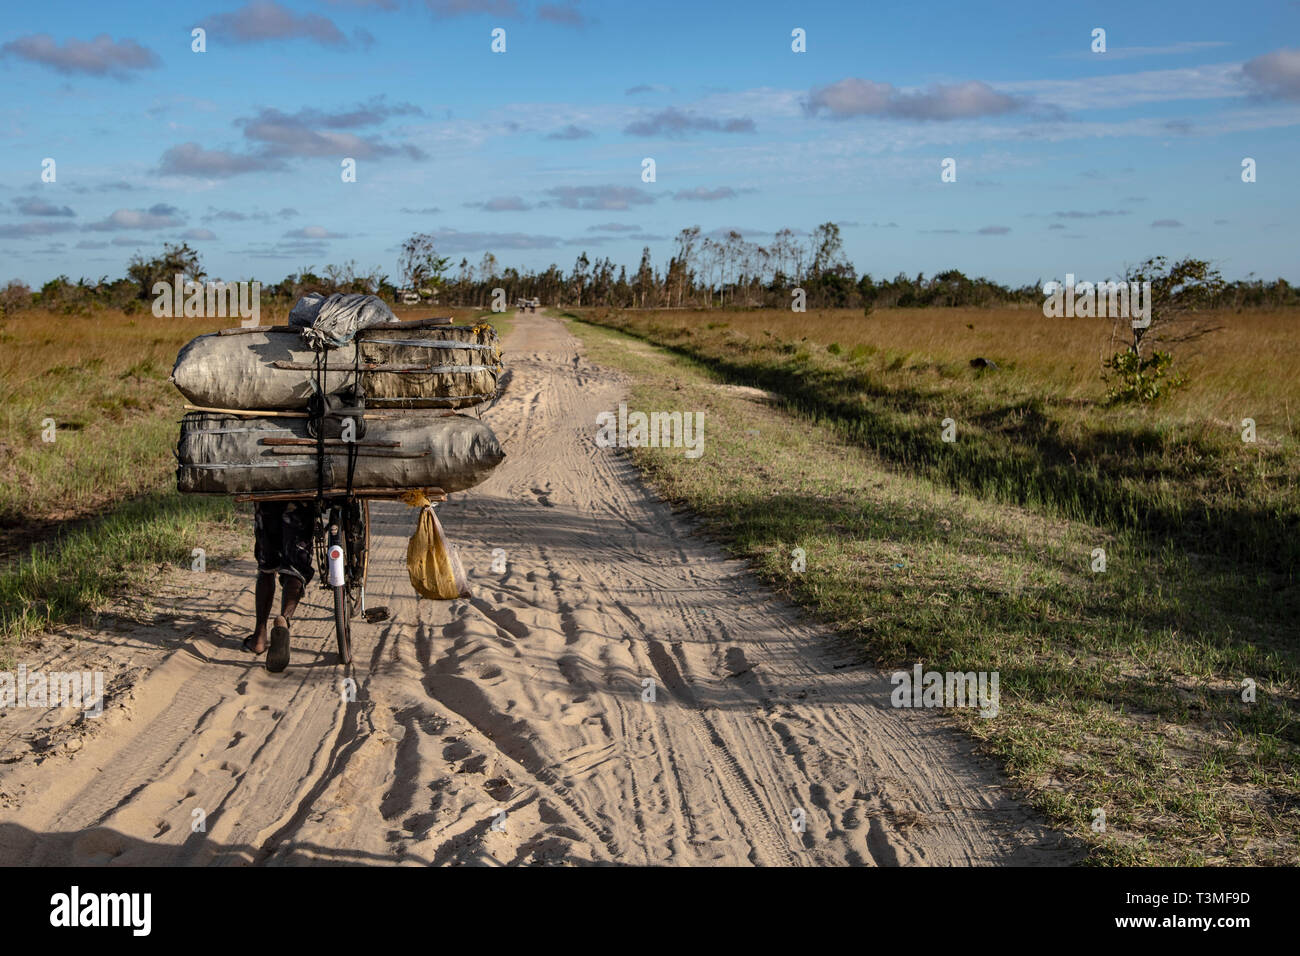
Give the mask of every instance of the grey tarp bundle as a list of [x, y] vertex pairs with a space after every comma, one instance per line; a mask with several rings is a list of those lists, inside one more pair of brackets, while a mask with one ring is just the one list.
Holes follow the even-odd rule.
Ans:
[[350, 343], [359, 330], [379, 325], [394, 324], [399, 321], [385, 302], [377, 296], [358, 293], [335, 293], [325, 297], [318, 293], [310, 293], [301, 297], [290, 312], [289, 325], [301, 328], [304, 341], [315, 350], [336, 349]]
[[[351, 343], [318, 355], [327, 365], [325, 392], [334, 395], [359, 382], [369, 407], [467, 407], [494, 397], [502, 369], [497, 335], [491, 325], [412, 328], [400, 326], [360, 329]], [[304, 409], [313, 390], [318, 353], [302, 340], [299, 328], [270, 327], [256, 330], [236, 330], [237, 334], [212, 333], [196, 337], [179, 352], [171, 379], [190, 402], [204, 408], [290, 410]]]
[[[307, 438], [306, 418], [243, 416], [194, 411], [183, 416], [178, 450], [177, 489], [183, 493], [236, 493], [270, 491], [315, 490], [318, 482], [316, 444], [276, 444], [277, 440]], [[489, 426], [465, 415], [389, 412], [367, 418], [365, 438], [358, 443], [352, 485], [359, 488], [440, 488], [447, 492], [463, 491], [485, 480], [505, 455]], [[342, 488], [348, 484], [348, 444], [337, 441], [328, 444], [324, 462], [323, 488]], [[399, 442], [397, 448], [380, 448], [367, 442]]]

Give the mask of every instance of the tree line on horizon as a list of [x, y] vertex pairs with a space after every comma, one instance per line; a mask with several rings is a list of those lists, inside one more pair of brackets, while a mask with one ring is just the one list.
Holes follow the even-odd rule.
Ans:
[[[418, 232], [403, 242], [396, 281], [379, 267], [363, 272], [353, 262], [321, 268], [305, 267], [275, 283], [262, 283], [263, 298], [291, 303], [306, 292], [356, 292], [377, 295], [393, 303], [420, 292], [426, 304], [488, 308], [501, 300], [500, 289], [508, 308], [520, 298], [537, 298], [546, 306], [623, 308], [790, 308], [794, 290], [803, 289], [807, 308], [854, 308], [869, 313], [877, 308], [978, 307], [1017, 304], [1038, 306], [1043, 302], [1042, 282], [1013, 287], [951, 269], [930, 276], [899, 274], [891, 279], [858, 272], [844, 254], [839, 225], [827, 222], [816, 227], [804, 241], [789, 227], [776, 232], [768, 245], [748, 242], [736, 230], [718, 237], [703, 235], [697, 225], [678, 232], [673, 253], [664, 269], [655, 268], [647, 245], [635, 270], [581, 251], [567, 274], [555, 263], [540, 271], [502, 266], [490, 251], [475, 264], [465, 257], [454, 267], [449, 257], [438, 254], [436, 236]], [[155, 282], [171, 282], [177, 274], [198, 282], [207, 279], [198, 252], [185, 243], [165, 245], [161, 255], [132, 257], [123, 278], [73, 281], [61, 274], [35, 291], [17, 279], [0, 288], [0, 315], [37, 307], [72, 315], [109, 307], [131, 312], [150, 308]], [[1208, 306], [1219, 308], [1275, 308], [1300, 305], [1300, 288], [1281, 278], [1268, 282], [1252, 277], [1220, 284]]]

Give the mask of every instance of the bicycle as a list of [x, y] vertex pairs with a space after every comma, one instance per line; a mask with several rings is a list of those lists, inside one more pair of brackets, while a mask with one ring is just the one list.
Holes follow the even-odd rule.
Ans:
[[339, 664], [346, 666], [352, 662], [351, 621], [359, 609], [369, 624], [387, 619], [387, 608], [365, 608], [365, 590], [369, 549], [369, 500], [349, 496], [326, 499], [316, 518], [315, 547], [321, 586], [332, 591]]
[[[328, 350], [318, 351], [313, 364], [276, 361], [274, 367], [315, 372], [310, 380], [314, 388], [305, 411], [237, 411], [233, 413], [254, 417], [263, 414], [307, 419], [306, 435], [271, 435], [258, 441], [288, 454], [315, 454], [316, 487], [264, 492], [236, 493], [235, 501], [296, 501], [314, 503], [313, 546], [321, 587], [331, 590], [339, 663], [345, 667], [353, 662], [351, 624], [359, 613], [370, 624], [389, 619], [387, 606], [366, 608], [365, 591], [370, 544], [369, 501], [375, 499], [401, 499], [415, 492], [433, 502], [446, 501], [446, 493], [439, 487], [385, 488], [353, 487], [357, 456], [418, 457], [429, 452], [403, 454], [397, 441], [366, 440], [364, 423], [371, 413], [360, 384], [362, 371], [429, 372], [433, 367], [364, 365], [359, 348], [351, 365], [330, 369]], [[350, 387], [328, 391], [329, 372], [351, 372], [354, 376]], [[380, 400], [378, 418], [390, 414], [382, 410], [409, 407], [404, 399]], [[451, 319], [432, 319], [400, 324], [407, 328], [450, 325]], [[186, 405], [191, 410], [231, 413], [232, 409], [211, 409]], [[502, 391], [502, 382], [491, 397], [494, 403]], [[330, 460], [343, 474], [325, 465]]]
[[368, 623], [380, 623], [390, 618], [387, 606], [366, 607], [365, 590], [368, 570], [370, 543], [370, 501], [378, 499], [400, 499], [411, 491], [418, 491], [434, 502], [446, 501], [446, 493], [438, 487], [417, 489], [379, 489], [375, 488], [329, 489], [319, 496], [314, 489], [260, 493], [244, 493], [236, 496], [236, 501], [316, 501], [318, 505], [313, 527], [313, 544], [321, 587], [332, 592], [333, 608], [339, 664], [347, 667], [353, 659], [351, 622], [359, 616]]

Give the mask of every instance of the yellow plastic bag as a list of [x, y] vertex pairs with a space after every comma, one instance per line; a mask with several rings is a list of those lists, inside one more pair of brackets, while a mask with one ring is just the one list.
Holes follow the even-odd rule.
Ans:
[[423, 597], [439, 600], [448, 600], [470, 596], [467, 578], [454, 546], [448, 542], [432, 505], [422, 493], [416, 492], [402, 498], [407, 504], [421, 508], [417, 528], [408, 544], [407, 559], [409, 577], [414, 590]]

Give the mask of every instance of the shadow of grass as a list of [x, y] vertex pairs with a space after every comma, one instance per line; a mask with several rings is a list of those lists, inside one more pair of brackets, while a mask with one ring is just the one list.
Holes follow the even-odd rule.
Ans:
[[[1193, 566], [1184, 554], [1146, 551], [1126, 556], [1125, 567], [1097, 576], [1062, 548], [1029, 547], [1015, 530], [951, 518], [951, 528], [938, 530], [939, 512], [924, 505], [841, 497], [826, 499], [732, 488], [724, 502], [697, 508], [707, 531], [756, 564], [760, 574], [862, 642], [880, 667], [903, 667], [918, 661], [941, 670], [1001, 670], [1005, 686], [1021, 686], [1032, 698], [1099, 702], [1118, 711], [1133, 710], [1175, 715], [1186, 710], [1178, 674], [1205, 684], [1197, 693], [1216, 719], [1236, 733], [1268, 732], [1300, 744], [1300, 702], [1293, 698], [1300, 681], [1300, 588], [1279, 588], [1265, 576], [1245, 574], [1235, 567]], [[1241, 705], [1210, 707], [1210, 699], [1224, 696], [1245, 675], [1276, 688], [1272, 716]], [[810, 575], [791, 573], [786, 556], [796, 544], [807, 549]], [[1024, 584], [1016, 572], [1029, 563], [1047, 571]], [[890, 556], [901, 550], [908, 556], [901, 563]], [[1009, 559], [1009, 572], [997, 562]]]

